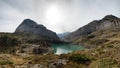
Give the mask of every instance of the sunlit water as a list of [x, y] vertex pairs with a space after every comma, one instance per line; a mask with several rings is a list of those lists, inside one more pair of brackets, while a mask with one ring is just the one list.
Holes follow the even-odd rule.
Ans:
[[84, 50], [85, 48], [83, 46], [71, 44], [52, 44], [52, 48], [54, 49], [54, 54], [65, 54], [69, 53], [73, 51], [80, 50]]

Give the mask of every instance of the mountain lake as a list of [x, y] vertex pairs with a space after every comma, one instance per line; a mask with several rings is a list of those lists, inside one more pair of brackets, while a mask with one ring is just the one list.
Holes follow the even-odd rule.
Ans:
[[58, 54], [57, 55], [61, 54], [65, 54], [75, 51], [80, 50], [84, 50], [86, 48], [84, 47], [79, 45], [71, 44], [52, 44], [52, 47], [54, 51], [54, 54]]

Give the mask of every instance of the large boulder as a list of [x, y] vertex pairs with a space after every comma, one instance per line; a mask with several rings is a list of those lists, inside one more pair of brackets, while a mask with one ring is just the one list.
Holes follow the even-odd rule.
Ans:
[[44, 44], [44, 47], [43, 45], [41, 46], [42, 45], [30, 44], [25, 44], [21, 45], [21, 47], [15, 52], [17, 53], [21, 53], [34, 54], [39, 54], [52, 53], [53, 51], [54, 50], [50, 47], [49, 46], [51, 45], [47, 44]]
[[35, 22], [29, 19], [25, 19], [17, 28], [15, 31], [15, 34], [17, 34], [25, 36], [30, 36], [28, 38], [33, 36], [37, 39], [45, 41], [56, 42], [60, 41], [59, 37], [57, 36], [55, 32], [52, 31], [47, 29], [44, 25], [38, 24]]

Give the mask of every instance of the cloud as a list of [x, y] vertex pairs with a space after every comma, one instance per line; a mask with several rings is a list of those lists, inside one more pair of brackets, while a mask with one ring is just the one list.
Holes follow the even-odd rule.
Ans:
[[[58, 33], [70, 31], [75, 31], [77, 29], [90, 22], [97, 19], [100, 19], [106, 15], [111, 14], [115, 15], [119, 17], [120, 17], [120, 10], [119, 6], [120, 0], [0, 0], [0, 32], [14, 32], [14, 31], [19, 24], [25, 19], [27, 18], [31, 18], [31, 19], [36, 21], [37, 23], [45, 25], [48, 29], [52, 30]], [[58, 8], [61, 13], [62, 17], [63, 17], [61, 21], [55, 23], [57, 24], [54, 25], [50, 25], [52, 24], [48, 21], [46, 21], [46, 17], [45, 14], [46, 10], [50, 7], [50, 5], [60, 6]]]

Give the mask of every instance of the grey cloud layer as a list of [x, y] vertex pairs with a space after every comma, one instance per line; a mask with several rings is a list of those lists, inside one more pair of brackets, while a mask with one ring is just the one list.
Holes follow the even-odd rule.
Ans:
[[[59, 32], [73, 31], [82, 26], [88, 23], [93, 20], [102, 18], [103, 17], [108, 14], [112, 14], [117, 16], [120, 17], [120, 8], [119, 6], [120, 0], [0, 0], [0, 32], [13, 32], [18, 25], [22, 22], [22, 20], [26, 18], [30, 18], [34, 20], [40, 24], [42, 24], [49, 28], [50, 29], [56, 32], [61, 33]], [[44, 15], [44, 14], [46, 10], [51, 4], [55, 4], [59, 6], [60, 8], [58, 9], [62, 10], [63, 16], [65, 18], [63, 22], [60, 22], [55, 25], [52, 26], [51, 27], [49, 22], [45, 22]]]

